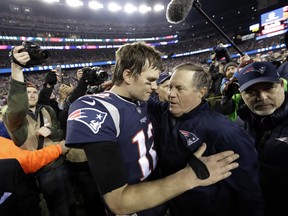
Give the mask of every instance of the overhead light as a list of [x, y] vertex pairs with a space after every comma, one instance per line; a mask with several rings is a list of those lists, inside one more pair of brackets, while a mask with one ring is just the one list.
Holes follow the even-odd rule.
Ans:
[[134, 5], [130, 4], [127, 4], [124, 8], [124, 10], [125, 12], [130, 14], [136, 11], [137, 11], [137, 9]]
[[54, 2], [59, 3], [59, 0], [43, 0], [44, 2], [51, 3], [56, 3]]
[[102, 9], [103, 8], [103, 4], [100, 3], [96, 1], [90, 1], [88, 4], [88, 6], [92, 9]]
[[84, 6], [83, 5], [83, 1], [79, 0], [66, 0], [66, 2], [69, 6], [74, 7]]
[[108, 8], [110, 11], [115, 12], [121, 10], [122, 7], [119, 5], [115, 3], [109, 3]]
[[151, 7], [150, 7], [146, 5], [140, 5], [139, 8], [139, 12], [143, 14], [144, 14], [152, 10]]
[[160, 4], [156, 4], [153, 9], [155, 10], [153, 11], [157, 11], [156, 12], [164, 10], [164, 6]]

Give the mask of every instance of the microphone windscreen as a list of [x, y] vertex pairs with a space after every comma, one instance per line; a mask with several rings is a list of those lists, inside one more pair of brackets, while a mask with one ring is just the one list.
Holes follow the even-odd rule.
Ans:
[[188, 14], [192, 7], [194, 2], [194, 0], [173, 0], [168, 4], [166, 12], [166, 18], [169, 23], [177, 24], [183, 21], [188, 15]]

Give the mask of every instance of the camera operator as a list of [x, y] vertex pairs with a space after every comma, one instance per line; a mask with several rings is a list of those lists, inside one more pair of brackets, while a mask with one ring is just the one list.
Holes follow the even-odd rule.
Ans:
[[[81, 197], [84, 203], [82, 206], [84, 206], [82, 210], [88, 215], [106, 216], [105, 206], [99, 193], [95, 182], [92, 176], [87, 160], [85, 153], [83, 149], [74, 149], [70, 149], [66, 155], [71, 172], [71, 177], [74, 190], [75, 188], [76, 197]], [[82, 96], [86, 94], [91, 94], [103, 91], [105, 89], [101, 86], [108, 77], [108, 74], [99, 67], [85, 67], [77, 70], [77, 77], [79, 81], [77, 85], [74, 89], [69, 97], [65, 100], [64, 105], [64, 109], [61, 111], [59, 116], [61, 128], [63, 129], [65, 137], [66, 131], [66, 127], [68, 115], [68, 111], [71, 104], [76, 100]], [[82, 208], [80, 205], [78, 208]]]

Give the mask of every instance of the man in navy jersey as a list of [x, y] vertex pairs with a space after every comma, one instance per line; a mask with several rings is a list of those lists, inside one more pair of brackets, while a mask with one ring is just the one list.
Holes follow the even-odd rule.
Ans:
[[189, 63], [182, 63], [174, 68], [170, 79], [169, 96], [169, 103], [161, 103], [153, 100], [149, 100], [148, 105], [148, 111], [154, 118], [155, 123], [159, 124], [154, 128], [160, 130], [154, 132], [158, 139], [154, 141], [157, 148], [158, 158], [158, 165], [163, 178], [184, 168], [192, 155], [204, 142], [207, 146], [204, 156], [218, 153], [229, 149], [239, 154], [240, 158], [237, 160], [239, 167], [232, 171], [232, 176], [207, 187], [198, 187], [182, 194], [168, 202], [169, 210], [171, 216], [248, 216], [263, 216], [263, 200], [259, 180], [257, 165], [257, 160], [258, 156], [254, 144], [254, 140], [239, 126], [230, 120], [225, 116], [211, 110], [210, 106], [205, 99], [211, 85], [211, 75], [202, 67]]
[[209, 185], [226, 178], [231, 174], [230, 170], [237, 167], [239, 163], [233, 162], [240, 156], [230, 151], [226, 151], [219, 154], [207, 157], [200, 157], [205, 149], [205, 145], [199, 148], [195, 155], [200, 158], [192, 157], [190, 162], [187, 166], [175, 173], [162, 179], [152, 180], [157, 163], [157, 155], [154, 148], [153, 129], [147, 113], [147, 101], [152, 93], [157, 87], [156, 82], [163, 68], [161, 54], [153, 48], [141, 42], [123, 45], [116, 51], [116, 63], [113, 78], [113, 85], [111, 89], [95, 95], [89, 95], [81, 97], [70, 106], [67, 126], [66, 145], [70, 147], [83, 148], [86, 154], [90, 168], [101, 194], [110, 210], [115, 214], [120, 215], [125, 214], [158, 216], [164, 214], [161, 204], [174, 197], [192, 188]]

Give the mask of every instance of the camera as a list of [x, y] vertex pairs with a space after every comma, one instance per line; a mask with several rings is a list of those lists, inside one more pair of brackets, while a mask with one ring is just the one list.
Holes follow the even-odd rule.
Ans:
[[218, 47], [214, 48], [213, 52], [211, 53], [211, 57], [213, 54], [214, 58], [211, 60], [215, 60], [219, 61], [223, 58], [225, 57], [226, 59], [227, 54], [229, 54], [227, 49], [226, 47], [216, 46]]
[[28, 53], [30, 57], [32, 59], [23, 66], [27, 68], [39, 65], [43, 63], [47, 60], [48, 60], [50, 56], [50, 52], [46, 50], [41, 49], [39, 45], [33, 42], [29, 41], [23, 41], [22, 45], [24, 46], [24, 49], [20, 50], [20, 52], [23, 51], [29, 52]]
[[233, 78], [225, 84], [226, 86], [223, 92], [223, 95], [228, 97], [232, 97], [235, 94], [239, 93], [239, 85], [238, 80], [237, 78]]
[[83, 74], [85, 82], [92, 86], [99, 85], [101, 84], [108, 79], [108, 73], [104, 71], [101, 67], [86, 67], [81, 70], [83, 70]]

